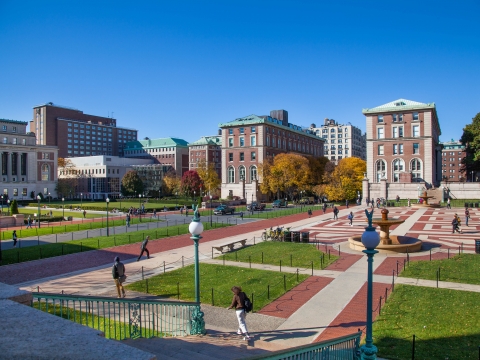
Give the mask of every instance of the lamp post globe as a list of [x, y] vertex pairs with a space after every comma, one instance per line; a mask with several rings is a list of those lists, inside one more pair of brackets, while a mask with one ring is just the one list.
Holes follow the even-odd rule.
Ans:
[[81, 209], [83, 206], [83, 193], [79, 194], [81, 195]]
[[142, 213], [141, 202], [142, 194], [139, 194], [139, 219], [141, 223], [142, 220]]
[[212, 195], [209, 196], [210, 200], [210, 207], [211, 211], [210, 211], [211, 213], [210, 216], [211, 214], [210, 219], [210, 227], [212, 227], [212, 219], [213, 215], [212, 200]]
[[11, 203], [10, 199], [7, 200], [8, 208], [8, 216], [10, 216], [10, 201]]
[[110, 200], [107, 196], [106, 201], [106, 207], [107, 223], [107, 238], [109, 235], [109, 212], [108, 208]]
[[64, 202], [65, 200], [62, 196], [62, 222], [64, 219]]
[[38, 195], [37, 196], [38, 210], [37, 219], [38, 217], [38, 228], [42, 227], [41, 226], [40, 219], [40, 203], [41, 197], [42, 196]]

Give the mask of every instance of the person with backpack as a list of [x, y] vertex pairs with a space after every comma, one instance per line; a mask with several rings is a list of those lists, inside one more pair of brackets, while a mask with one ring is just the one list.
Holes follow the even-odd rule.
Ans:
[[354, 217], [353, 212], [350, 212], [349, 216], [348, 214], [348, 219], [350, 222], [350, 226], [353, 226], [353, 219]]
[[238, 322], [239, 326], [237, 332], [238, 335], [244, 335], [244, 340], [249, 340], [250, 338], [247, 328], [246, 319], [246, 313], [250, 311], [252, 305], [246, 294], [242, 291], [241, 287], [233, 286], [231, 290], [234, 293], [231, 305], [227, 309], [235, 308]]
[[143, 242], [142, 241], [141, 248], [141, 252], [138, 258], [137, 257], [137, 262], [139, 261], [145, 251], [147, 254], [147, 259], [149, 259], [149, 250], [147, 249], [147, 245], [150, 238], [150, 236], [147, 236]]
[[18, 240], [17, 237], [16, 230], [14, 230], [12, 235], [13, 243], [13, 247], [16, 247], [17, 241]]
[[466, 224], [467, 228], [469, 226], [468, 224], [470, 216], [470, 214], [467, 206], [465, 209], [465, 212]]
[[335, 206], [333, 210], [334, 217], [333, 218], [334, 220], [338, 220], [338, 215], [339, 211], [337, 207]]
[[118, 295], [118, 298], [125, 298], [126, 296], [125, 291], [123, 285], [126, 279], [125, 271], [125, 267], [124, 265], [120, 260], [118, 256], [116, 256], [114, 260], [115, 262], [112, 268], [112, 274], [116, 287]]
[[459, 225], [457, 216], [456, 215], [455, 213], [453, 220], [452, 221], [452, 234], [456, 233], [454, 232], [456, 231], [460, 233]]

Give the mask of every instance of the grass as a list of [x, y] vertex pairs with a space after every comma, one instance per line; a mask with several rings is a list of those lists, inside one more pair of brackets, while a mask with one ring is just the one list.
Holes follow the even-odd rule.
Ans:
[[[62, 210], [52, 210], [53, 216], [63, 216], [63, 213], [65, 218], [71, 216], [75, 218], [83, 218], [83, 211], [71, 211], [66, 209], [64, 214]], [[38, 209], [24, 208], [19, 208], [19, 214], [24, 214], [27, 216], [24, 218], [28, 218], [28, 215], [32, 215], [38, 213]], [[86, 213], [86, 218], [93, 218], [106, 217], [106, 213], [100, 214], [102, 213], [92, 213], [88, 211]], [[40, 212], [42, 216], [50, 214], [50, 209], [42, 209], [41, 207]], [[112, 214], [112, 216], [119, 215], [117, 214]], [[33, 215], [32, 218], [33, 220]]]
[[480, 285], [480, 256], [477, 254], [461, 254], [448, 259], [429, 261], [420, 261], [410, 262], [408, 267], [400, 273], [402, 277], [432, 280], [437, 280], [437, 272], [440, 268], [440, 280], [443, 281]]
[[280, 209], [275, 211], [263, 211], [257, 212], [256, 210], [252, 216], [250, 212], [245, 211], [244, 218], [256, 218], [269, 219], [286, 216], [300, 213], [304, 213], [307, 217], [307, 212], [310, 208], [312, 211], [321, 210], [318, 206], [311, 205], [309, 206], [305, 206], [301, 207], [299, 206], [291, 208]]
[[[287, 274], [278, 272], [200, 263], [200, 288], [201, 302], [227, 308], [231, 304], [232, 298], [231, 286], [241, 286], [254, 303], [254, 312], [259, 310], [280, 296], [306, 279], [309, 275], [301, 274]], [[194, 301], [194, 266], [190, 265], [182, 268], [130, 284], [125, 288], [135, 291], [158, 295], [164, 297], [178, 298], [187, 301]]]
[[381, 314], [376, 320], [373, 327], [374, 344], [379, 348], [378, 357], [393, 359], [412, 359], [412, 336], [416, 334], [415, 353], [415, 359], [474, 359], [478, 357], [480, 333], [480, 293], [402, 285], [397, 285], [393, 293], [382, 310]]
[[[66, 242], [47, 244], [7, 250], [2, 250], [2, 265], [4, 265], [53, 257], [57, 256], [106, 248], [133, 243], [137, 243], [143, 241], [148, 234], [153, 239], [163, 238], [177, 235], [188, 234], [188, 224], [134, 232], [118, 235], [93, 237], [88, 239], [76, 240]], [[223, 227], [228, 225], [214, 223], [213, 228]], [[205, 230], [211, 229], [209, 223], [204, 223]]]
[[[130, 325], [124, 322], [114, 320], [83, 311], [72, 309], [66, 306], [62, 306], [58, 304], [55, 305], [49, 304], [48, 309], [45, 302], [34, 302], [32, 307], [73, 322], [93, 328], [103, 332], [106, 339], [122, 340], [126, 338], [130, 338]], [[142, 325], [141, 329], [142, 337], [150, 337], [154, 336], [157, 337], [164, 336], [165, 334], [146, 328]], [[118, 312], [115, 316], [119, 316]]]
[[330, 255], [330, 258], [324, 253], [318, 250], [315, 246], [301, 243], [277, 242], [262, 242], [255, 245], [242, 248], [238, 250], [227, 253], [218, 258], [230, 261], [249, 262], [260, 264], [280, 265], [280, 260], [282, 260], [282, 266], [286, 266], [298, 268], [311, 268], [313, 262], [314, 269], [320, 269], [324, 268], [338, 259], [338, 256]]
[[[78, 231], [97, 229], [106, 227], [106, 218], [100, 222], [88, 222], [80, 224], [68, 224], [67, 220], [64, 225], [50, 226], [47, 224], [42, 223], [41, 228], [33, 228], [17, 230], [17, 236], [20, 238], [64, 233]], [[109, 227], [121, 226], [126, 224], [124, 217], [115, 219], [109, 218]], [[11, 240], [12, 234], [11, 232], [4, 228], [2, 232], [1, 240]], [[139, 224], [141, 223], [138, 217], [132, 217], [129, 224]], [[163, 221], [165, 220], [146, 218], [142, 217], [142, 222]]]

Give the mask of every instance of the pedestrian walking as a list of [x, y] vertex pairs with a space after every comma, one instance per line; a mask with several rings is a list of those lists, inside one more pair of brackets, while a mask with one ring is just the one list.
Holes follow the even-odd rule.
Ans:
[[29, 229], [27, 228], [32, 228], [32, 220], [30, 215], [27, 220], [27, 227], [25, 228]]
[[354, 217], [353, 212], [349, 212], [351, 213], [348, 215], [349, 223], [350, 221], [350, 226], [353, 226], [353, 219]]
[[164, 212], [167, 212], [167, 208], [168, 207], [164, 206]]
[[346, 207], [348, 210], [349, 206], [349, 201], [347, 198], [346, 203]]
[[137, 257], [137, 261], [139, 261], [145, 251], [147, 254], [147, 259], [149, 259], [149, 250], [147, 249], [147, 245], [150, 238], [150, 236], [147, 236], [143, 242], [142, 241], [141, 248], [141, 252], [138, 258]]
[[451, 209], [450, 198], [448, 198], [447, 201], [447, 209]]
[[183, 213], [184, 207], [181, 207], [180, 210], [181, 215], [183, 215]]
[[13, 247], [16, 247], [17, 239], [17, 235], [16, 230], [13, 230], [12, 238], [13, 240]]
[[123, 263], [120, 260], [118, 256], [116, 256], [114, 260], [114, 264], [112, 268], [112, 275], [116, 286], [118, 297], [119, 298], [125, 298], [126, 294], [123, 285], [126, 279], [125, 271], [125, 267]]
[[84, 219], [86, 216], [86, 210], [84, 210], [83, 213]]
[[465, 209], [466, 227], [467, 225], [467, 227], [470, 225], [468, 225], [470, 214], [467, 206]]
[[242, 219], [243, 221], [243, 219], [244, 214], [242, 210], [240, 213], [241, 220]]
[[239, 324], [237, 332], [238, 335], [243, 335], [245, 341], [250, 339], [247, 328], [246, 319], [245, 302], [246, 294], [242, 291], [241, 287], [233, 286], [231, 290], [234, 293], [231, 305], [227, 309], [235, 308], [236, 312], [237, 319]]
[[407, 206], [410, 207], [411, 206], [411, 202], [409, 198], [408, 198], [407, 202]]
[[188, 208], [185, 208], [185, 212], [187, 218], [188, 216]]
[[397, 203], [400, 202], [400, 198], [398, 194], [396, 197], [396, 201]]
[[327, 209], [327, 204], [325, 203], [324, 202], [322, 206], [323, 214], [325, 214]]
[[127, 213], [126, 218], [126, 223], [127, 227], [130, 227], [130, 222], [131, 216], [130, 218], [130, 213]]
[[456, 214], [455, 214], [453, 219], [452, 222], [452, 234], [456, 232], [454, 231], [460, 232], [459, 227], [458, 219], [457, 218]]
[[155, 208], [153, 211], [153, 217], [156, 218], [157, 213]]
[[309, 219], [312, 215], [312, 211], [310, 208], [308, 211]]
[[338, 215], [339, 211], [337, 207], [335, 206], [333, 210], [334, 217], [333, 218], [334, 220], [338, 220]]

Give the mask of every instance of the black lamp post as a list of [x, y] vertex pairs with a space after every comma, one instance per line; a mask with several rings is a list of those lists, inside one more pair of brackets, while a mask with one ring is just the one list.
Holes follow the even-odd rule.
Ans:
[[176, 203], [175, 210], [177, 210], [178, 198], [178, 192], [175, 192], [176, 199]]
[[4, 196], [2, 195], [0, 196], [1, 200], [1, 204], [2, 214], [3, 212], [3, 202]]
[[141, 203], [142, 194], [139, 194], [139, 221], [142, 222], [142, 216], [141, 218], [142, 214]]
[[83, 206], [83, 193], [81, 193], [81, 209]]
[[62, 196], [62, 218], [64, 221], [64, 200], [65, 200]]
[[38, 220], [38, 228], [42, 227], [41, 226], [40, 219], [40, 204], [41, 196], [39, 195], [37, 195], [38, 208], [38, 212], [37, 216]]
[[10, 216], [10, 199], [7, 200], [8, 208], [8, 216]]
[[107, 196], [106, 201], [106, 210], [107, 220], [106, 218], [107, 224], [107, 238], [109, 235], [109, 212], [108, 207], [110, 199]]
[[194, 189], [194, 201], [196, 204], [196, 192]]
[[208, 196], [210, 197], [210, 207], [211, 211], [210, 211], [211, 213], [211, 217], [210, 222], [211, 228], [212, 226], [212, 218], [213, 214], [212, 201], [212, 195]]
[[51, 194], [49, 191], [48, 195], [49, 199], [49, 208], [50, 206], [50, 202]]

